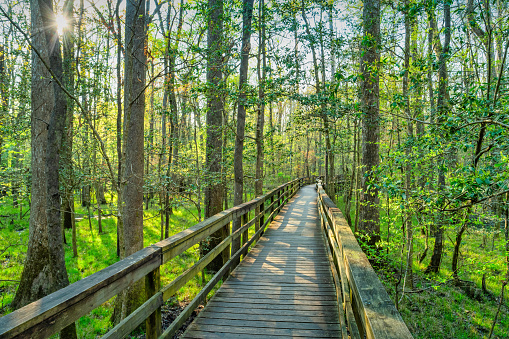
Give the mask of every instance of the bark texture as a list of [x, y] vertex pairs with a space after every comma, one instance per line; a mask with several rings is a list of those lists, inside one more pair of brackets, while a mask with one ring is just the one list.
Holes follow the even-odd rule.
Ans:
[[[53, 105], [43, 112], [51, 114], [45, 116], [47, 126], [41, 126], [46, 132], [46, 140], [41, 139], [36, 142], [43, 142], [46, 152], [37, 149], [38, 153], [32, 154], [32, 158], [42, 155], [41, 161], [36, 163], [38, 175], [41, 183], [46, 183], [38, 187], [38, 196], [32, 191], [32, 200], [37, 199], [37, 211], [31, 210], [31, 222], [33, 214], [41, 224], [34, 226], [34, 233], [31, 226], [29, 241], [43, 240], [48, 248], [43, 248], [39, 244], [29, 245], [29, 248], [37, 247], [43, 257], [27, 255], [27, 260], [18, 294], [24, 292], [28, 294], [15, 299], [15, 305], [22, 306], [21, 301], [31, 302], [30, 297], [43, 297], [42, 293], [48, 294], [69, 285], [65, 262], [65, 254], [63, 246], [63, 235], [60, 216], [61, 204], [59, 173], [60, 161], [60, 152], [66, 117], [67, 99], [60, 85], [63, 80], [63, 72], [62, 59], [59, 39], [56, 27], [53, 23], [54, 19], [52, 0], [38, 0], [31, 3], [33, 25], [37, 31], [37, 36], [33, 38], [45, 52], [42, 56], [46, 62], [46, 66], [41, 66], [41, 60], [33, 57], [38, 72], [43, 67], [49, 66], [57, 80], [52, 79], [52, 90], [48, 88], [47, 83], [35, 83], [34, 91], [48, 96], [31, 99], [48, 101]], [[74, 323], [61, 331], [60, 338], [76, 338], [76, 329]], [[35, 233], [42, 230], [46, 232], [46, 236]], [[23, 283], [32, 285], [30, 289], [24, 288]], [[42, 262], [44, 264], [43, 271], [39, 270]], [[43, 276], [47, 280], [43, 282], [39, 281]], [[34, 287], [40, 287], [34, 291]], [[39, 107], [35, 106], [35, 111]]]
[[[143, 248], [143, 185], [144, 163], [144, 124], [145, 96], [144, 92], [146, 72], [145, 37], [145, 0], [128, 0], [126, 4], [125, 47], [125, 80], [124, 103], [124, 127], [123, 150], [125, 162], [123, 169], [123, 189], [122, 196], [124, 204], [122, 209], [124, 246], [122, 257], [127, 257]], [[144, 295], [143, 290], [143, 281], [139, 281], [127, 289], [124, 293], [121, 318], [125, 317], [142, 304]]]
[[[436, 53], [439, 57], [438, 68], [439, 66], [439, 79], [437, 105], [437, 118], [434, 120], [441, 122], [447, 113], [448, 105], [447, 70], [447, 61], [449, 50], [451, 34], [450, 23], [450, 2], [444, 3], [444, 21], [445, 25], [444, 30], [444, 45], [441, 44], [435, 19], [434, 8], [428, 13], [431, 28], [433, 33], [433, 40]], [[433, 272], [437, 273], [440, 268], [443, 248], [444, 218], [441, 212], [439, 213], [435, 233], [435, 242], [432, 256], [429, 264], [425, 271], [427, 273]], [[443, 165], [445, 155], [443, 155], [438, 166], [438, 191], [442, 193], [445, 189], [445, 175]]]
[[372, 246], [380, 240], [379, 207], [378, 189], [369, 183], [374, 180], [374, 170], [379, 164], [380, 117], [379, 110], [379, 77], [378, 73], [380, 58], [380, 0], [368, 0], [364, 2], [363, 17], [363, 29], [364, 35], [361, 44], [362, 53], [361, 66], [361, 71], [363, 79], [361, 87], [362, 94], [362, 163], [364, 174], [362, 176], [360, 200], [359, 230], [366, 238], [367, 244]]
[[[206, 148], [206, 161], [207, 185], [204, 190], [205, 198], [205, 218], [208, 218], [222, 211], [223, 203], [224, 188], [221, 175], [222, 169], [222, 137], [224, 104], [222, 91], [223, 81], [223, 74], [222, 70], [223, 54], [222, 42], [223, 38], [223, 0], [208, 0], [208, 6], [209, 12], [207, 46], [208, 50], [207, 59], [207, 106], [206, 123], [207, 127]], [[207, 240], [202, 243], [202, 254], [206, 254], [222, 241], [224, 230], [220, 230], [210, 236]], [[218, 256], [209, 264], [207, 268], [212, 271], [218, 271], [223, 264], [222, 256]]]
[[[47, 85], [51, 80], [51, 75], [35, 52], [32, 50], [31, 99], [31, 174], [32, 178], [31, 189], [31, 210], [29, 224], [29, 238], [27, 254], [21, 279], [16, 295], [11, 305], [15, 308], [19, 308], [45, 296], [52, 292], [53, 277], [49, 257], [48, 230], [46, 212], [46, 181], [45, 170], [48, 122], [54, 105], [53, 87]], [[49, 54], [46, 42], [43, 23], [38, 1], [31, 1], [31, 28], [32, 44], [49, 65]]]
[[[241, 58], [239, 77], [239, 94], [237, 120], [237, 125], [235, 142], [234, 159], [234, 179], [235, 183], [234, 190], [234, 205], [240, 205], [243, 201], [244, 176], [243, 165], [243, 153], [245, 129], [246, 109], [246, 104], [247, 96], [246, 89], [248, 72], [249, 56], [251, 48], [250, 37], [251, 39], [251, 28], [253, 9], [253, 0], [243, 0], [243, 24], [242, 35]], [[236, 253], [240, 248], [240, 237], [232, 241], [232, 253]], [[232, 233], [241, 227], [240, 218], [233, 221]]]
[[260, 0], [259, 11], [260, 22], [259, 37], [259, 47], [257, 65], [257, 72], [259, 85], [258, 94], [259, 103], [257, 113], [256, 138], [256, 147], [257, 155], [256, 159], [255, 182], [255, 195], [259, 196], [263, 194], [263, 166], [264, 156], [263, 152], [264, 146], [264, 134], [265, 115], [264, 117], [265, 109], [265, 92], [266, 70], [267, 65], [266, 58], [265, 35], [265, 15], [264, 0]]
[[[63, 183], [63, 194], [62, 209], [64, 213], [63, 218], [63, 227], [66, 229], [72, 229], [72, 245], [74, 258], [78, 256], [77, 247], [74, 211], [74, 175], [72, 158], [73, 146], [73, 124], [74, 102], [71, 98], [67, 98], [67, 105], [65, 127], [62, 143], [62, 173], [64, 178]], [[65, 28], [63, 38], [63, 54], [64, 58], [63, 62], [64, 82], [64, 86], [74, 95], [74, 81], [75, 69], [74, 46], [74, 34], [73, 30], [74, 24], [73, 14], [74, 0], [67, 0], [64, 4], [64, 16], [69, 22], [69, 26]]]

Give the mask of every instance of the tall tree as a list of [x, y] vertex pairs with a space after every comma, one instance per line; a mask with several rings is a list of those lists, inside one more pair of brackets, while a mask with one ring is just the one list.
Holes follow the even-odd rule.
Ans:
[[[427, 11], [431, 29], [433, 33], [433, 43], [435, 51], [438, 57], [438, 82], [437, 115], [434, 121], [443, 122], [447, 114], [448, 106], [448, 98], [449, 96], [447, 84], [448, 79], [447, 72], [447, 60], [449, 52], [451, 35], [451, 29], [450, 1], [444, 1], [444, 42], [442, 46], [438, 32], [435, 16], [434, 6]], [[439, 212], [438, 221], [435, 233], [435, 241], [433, 253], [429, 264], [426, 270], [427, 273], [431, 272], [435, 273], [439, 271], [441, 263], [443, 247], [444, 219], [443, 213]], [[445, 155], [442, 155], [438, 167], [438, 188], [439, 192], [445, 191]]]
[[[248, 73], [249, 55], [251, 48], [250, 40], [251, 36], [251, 28], [253, 8], [253, 4], [254, 0], [243, 0], [243, 18], [242, 35], [241, 60], [239, 74], [239, 93], [237, 119], [237, 124], [235, 141], [234, 160], [234, 205], [238, 205], [243, 202], [244, 184], [243, 155], [245, 132], [246, 109], [247, 103], [247, 79]], [[232, 241], [232, 253], [236, 253], [240, 248], [240, 237]], [[234, 232], [241, 227], [241, 220], [239, 218], [233, 221], [232, 231]]]
[[266, 55], [265, 19], [265, 5], [264, 0], [260, 0], [259, 9], [259, 40], [258, 45], [259, 45], [257, 65], [258, 87], [258, 100], [259, 100], [257, 112], [256, 137], [256, 151], [257, 149], [255, 176], [255, 195], [259, 196], [263, 194], [263, 172], [264, 150], [264, 139], [265, 107], [265, 93], [266, 71], [267, 66]]
[[[65, 261], [60, 214], [61, 206], [60, 193], [59, 162], [61, 145], [65, 124], [67, 103], [65, 95], [61, 87], [63, 82], [63, 70], [60, 44], [51, 0], [31, 1], [33, 58], [32, 59], [32, 198], [29, 243], [27, 257], [19, 288], [13, 303], [13, 307], [19, 307], [69, 285]], [[61, 334], [61, 338], [76, 338], [76, 329], [74, 323], [63, 330]], [[48, 82], [54, 83], [52, 87], [47, 86]]]
[[[207, 46], [207, 104], [206, 123], [207, 127], [206, 148], [206, 157], [207, 185], [204, 190], [205, 196], [205, 218], [209, 218], [223, 210], [223, 201], [224, 187], [221, 179], [222, 165], [222, 144], [223, 122], [224, 103], [223, 96], [223, 19], [223, 0], [208, 0], [208, 12], [207, 23], [208, 27]], [[219, 230], [213, 234], [203, 243], [204, 253], [218, 245], [222, 240], [224, 230]], [[209, 264], [208, 269], [216, 272], [223, 264], [222, 259], [219, 255], [214, 261]]]
[[[407, 129], [408, 139], [406, 149], [405, 147], [406, 156], [410, 157], [412, 152], [411, 140], [413, 139], [413, 121], [411, 115], [410, 105], [409, 82], [411, 51], [411, 42], [413, 23], [414, 21], [409, 12], [409, 2], [405, 0], [405, 20], [405, 36], [404, 59], [404, 72], [403, 76], [402, 89], [404, 101], [404, 109], [407, 120]], [[407, 259], [404, 283], [405, 288], [413, 289], [413, 229], [412, 216], [410, 212], [410, 206], [409, 202], [412, 183], [412, 165], [408, 160], [405, 170], [405, 190], [406, 196], [405, 209], [406, 215], [405, 220], [407, 256]]]
[[[123, 169], [123, 185], [122, 198], [124, 203], [122, 207], [124, 245], [122, 257], [127, 257], [143, 248], [143, 189], [144, 167], [144, 118], [145, 106], [146, 52], [145, 0], [128, 0], [126, 4], [125, 42], [125, 72], [123, 152], [125, 161]], [[121, 318], [129, 314], [143, 303], [143, 282], [141, 281], [131, 286], [124, 294]]]
[[362, 192], [360, 198], [359, 231], [365, 235], [368, 245], [372, 246], [380, 239], [379, 206], [379, 192], [375, 185], [370, 184], [374, 179], [374, 171], [379, 164], [380, 117], [379, 108], [379, 70], [381, 41], [380, 36], [380, 0], [365, 0], [363, 11], [363, 36], [361, 44], [361, 53], [362, 57], [360, 68], [362, 76], [361, 91], [362, 127], [362, 164], [364, 172], [361, 185]]
[[[63, 137], [62, 148], [62, 160], [63, 174], [65, 179], [63, 182], [63, 224], [64, 228], [72, 228], [72, 245], [74, 258], [78, 255], [77, 250], [76, 231], [74, 213], [74, 176], [72, 156], [73, 148], [73, 126], [74, 102], [71, 98], [67, 98], [67, 104], [65, 130]], [[73, 16], [74, 4], [74, 0], [67, 0], [64, 4], [64, 17], [68, 20], [68, 25], [64, 27], [63, 42], [63, 58], [64, 86], [69, 90], [71, 94], [74, 94], [74, 71], [75, 67], [74, 48], [74, 20]]]

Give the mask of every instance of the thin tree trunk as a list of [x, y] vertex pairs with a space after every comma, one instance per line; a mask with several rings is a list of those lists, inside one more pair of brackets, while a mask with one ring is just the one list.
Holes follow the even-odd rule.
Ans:
[[[209, 218], [223, 210], [223, 199], [224, 191], [222, 173], [222, 168], [223, 116], [224, 112], [223, 89], [224, 84], [223, 77], [223, 56], [224, 52], [223, 47], [223, 0], [208, 0], [208, 5], [209, 15], [207, 19], [208, 27], [207, 48], [208, 46], [207, 63], [207, 82], [211, 84], [207, 90], [207, 108], [206, 123], [207, 131], [206, 144], [206, 175], [207, 180], [204, 195], [205, 218]], [[221, 242], [226, 230], [219, 230], [213, 234], [205, 241], [201, 243], [201, 253], [206, 254]], [[217, 256], [206, 268], [214, 272], [218, 271], [223, 264], [223, 260], [221, 256]]]
[[380, 134], [379, 101], [379, 75], [378, 71], [380, 58], [381, 41], [380, 36], [380, 0], [366, 0], [364, 3], [363, 16], [363, 32], [368, 42], [361, 44], [362, 48], [361, 73], [363, 74], [362, 89], [362, 100], [361, 105], [363, 114], [362, 125], [362, 164], [364, 172], [362, 176], [362, 191], [360, 197], [360, 204], [359, 229], [366, 237], [366, 241], [369, 246], [374, 246], [380, 239], [379, 206], [378, 188], [370, 183], [375, 180], [374, 171], [379, 164], [379, 146]]
[[[144, 135], [145, 89], [146, 64], [145, 43], [146, 39], [145, 24], [145, 0], [131, 0], [126, 3], [125, 46], [125, 80], [124, 103], [124, 127], [123, 150], [125, 162], [122, 179], [123, 216], [124, 239], [125, 247], [123, 257], [127, 257], [143, 248], [143, 188], [144, 166]], [[139, 281], [129, 287], [123, 294], [121, 319], [128, 315], [143, 303], [144, 296], [143, 289], [143, 281]]]
[[116, 69], [117, 87], [116, 96], [117, 108], [116, 131], [117, 161], [118, 159], [117, 172], [117, 180], [116, 184], [117, 194], [117, 257], [121, 257], [124, 250], [124, 242], [123, 231], [124, 233], [122, 210], [122, 187], [121, 183], [123, 162], [124, 162], [122, 150], [122, 111], [122, 99], [121, 95], [122, 91], [122, 83], [121, 66], [122, 44], [121, 27], [120, 18], [120, 5], [123, 0], [117, 0], [115, 13], [115, 17], [117, 25], [117, 58]]
[[[73, 193], [74, 187], [74, 178], [72, 157], [73, 147], [73, 127], [74, 101], [67, 97], [67, 104], [65, 128], [62, 143], [62, 158], [63, 174], [65, 179], [63, 182], [63, 225], [64, 229], [72, 229], [74, 222], [74, 197]], [[74, 95], [74, 78], [75, 70], [74, 47], [74, 33], [72, 29], [74, 26], [73, 9], [74, 5], [74, 0], [66, 0], [64, 4], [64, 16], [69, 21], [69, 25], [65, 28], [63, 36], [63, 52], [64, 86]], [[75, 230], [73, 230], [72, 244], [74, 257], [77, 257], [77, 251], [75, 235]]]
[[[405, 170], [405, 192], [406, 198], [404, 202], [405, 209], [406, 237], [406, 244], [407, 252], [405, 276], [403, 284], [404, 288], [412, 290], [414, 288], [413, 283], [413, 228], [412, 215], [410, 209], [410, 198], [412, 187], [412, 167], [410, 159], [412, 152], [411, 140], [413, 139], [413, 121], [411, 117], [410, 102], [410, 96], [408, 88], [410, 66], [411, 42], [412, 30], [414, 25], [413, 20], [407, 10], [405, 13], [405, 37], [404, 62], [405, 72], [403, 76], [403, 97], [405, 101], [405, 114], [407, 118], [407, 146], [405, 147], [405, 151], [407, 158], [407, 162]], [[406, 1], [406, 9], [408, 6], [408, 1]]]
[[264, 157], [263, 153], [264, 145], [263, 135], [264, 131], [265, 95], [266, 64], [265, 35], [265, 9], [264, 0], [260, 0], [259, 9], [260, 32], [259, 33], [259, 46], [257, 68], [257, 72], [259, 85], [258, 92], [258, 99], [259, 101], [257, 113], [256, 138], [256, 148], [257, 152], [255, 178], [255, 196], [259, 196], [263, 194], [263, 165]]
[[[445, 118], [447, 111], [447, 100], [448, 96], [447, 81], [447, 64], [446, 59], [448, 55], [451, 35], [450, 22], [450, 3], [446, 2], [444, 5], [444, 15], [445, 25], [444, 30], [445, 38], [443, 47], [441, 46], [435, 20], [434, 10], [433, 8], [429, 14], [430, 25], [433, 31], [435, 49], [439, 57], [439, 93], [437, 103], [438, 116], [436, 121], [440, 121]], [[444, 219], [440, 212], [437, 228], [435, 234], [435, 241], [433, 253], [431, 260], [425, 271], [427, 273], [433, 272], [436, 273], [439, 271], [441, 263], [443, 247]], [[445, 174], [440, 165], [439, 164], [438, 179], [438, 188], [439, 192], [443, 192], [445, 188]]]
[[[249, 53], [251, 49], [250, 41], [251, 35], [251, 27], [253, 7], [254, 0], [243, 0], [243, 19], [242, 36], [241, 61], [239, 75], [239, 97], [238, 102], [237, 125], [234, 154], [234, 205], [238, 205], [243, 202], [244, 184], [243, 155], [246, 112], [247, 98], [246, 88], [248, 71], [249, 57]], [[240, 237], [232, 242], [231, 253], [236, 253], [240, 248]], [[239, 218], [233, 221], [232, 232], [234, 232], [241, 227], [241, 219]]]

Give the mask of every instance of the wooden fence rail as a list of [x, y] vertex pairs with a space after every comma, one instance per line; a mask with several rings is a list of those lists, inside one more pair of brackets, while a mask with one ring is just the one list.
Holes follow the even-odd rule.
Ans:
[[[147, 338], [170, 338], [177, 331], [218, 282], [230, 271], [241, 256], [247, 254], [250, 245], [260, 237], [266, 226], [272, 221], [279, 211], [304, 183], [304, 179], [300, 178], [280, 186], [262, 196], [219, 213], [171, 237], [145, 248], [122, 260], [96, 273], [0, 318], [0, 338], [46, 338], [56, 333], [110, 299], [138, 280], [145, 278], [146, 302], [106, 334], [103, 338], [123, 338], [145, 321]], [[222, 255], [224, 265], [211, 279], [168, 328], [161, 334], [161, 306], [218, 255]], [[226, 235], [223, 241], [178, 277], [166, 286], [161, 286], [160, 267], [215, 232], [222, 229]], [[230, 243], [242, 235], [242, 245], [239, 251], [230, 254]], [[243, 226], [235, 232], [231, 234], [231, 221], [241, 217]], [[254, 225], [255, 234], [248, 240], [248, 229]], [[249, 219], [250, 211], [255, 211], [253, 218]]]
[[403, 339], [412, 338], [411, 334], [361, 248], [341, 212], [326, 193], [320, 181], [317, 183], [318, 205], [322, 228], [328, 245], [327, 249], [337, 293], [342, 334], [344, 338], [369, 338], [386, 338]]

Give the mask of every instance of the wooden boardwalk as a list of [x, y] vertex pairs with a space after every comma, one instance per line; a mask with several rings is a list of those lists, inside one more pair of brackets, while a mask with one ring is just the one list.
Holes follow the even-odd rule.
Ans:
[[336, 294], [320, 226], [317, 208], [317, 195], [313, 184], [302, 188], [282, 210], [269, 227], [256, 245], [231, 275], [184, 333], [184, 338], [283, 338], [340, 338], [340, 330]]

